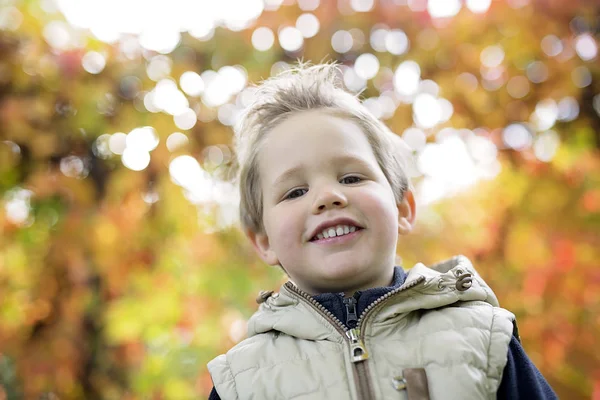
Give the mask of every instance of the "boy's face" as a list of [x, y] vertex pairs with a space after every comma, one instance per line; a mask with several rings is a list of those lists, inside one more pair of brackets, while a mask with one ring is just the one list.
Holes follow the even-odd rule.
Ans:
[[[397, 204], [392, 189], [379, 166], [367, 138], [358, 125], [351, 120], [332, 116], [320, 110], [297, 113], [272, 129], [260, 152], [258, 165], [263, 194], [263, 213], [264, 233], [247, 233], [264, 261], [272, 265], [281, 265], [298, 287], [312, 294], [327, 292], [353, 292], [361, 289], [389, 285], [392, 278], [398, 234], [409, 233], [414, 219], [414, 202], [412, 193], [408, 192], [402, 204]], [[326, 230], [328, 238], [319, 236]]]

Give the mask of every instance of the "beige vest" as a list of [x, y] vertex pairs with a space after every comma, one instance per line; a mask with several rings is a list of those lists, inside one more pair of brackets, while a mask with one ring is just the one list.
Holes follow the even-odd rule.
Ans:
[[507, 361], [508, 346], [512, 334], [514, 315], [498, 306], [496, 296], [475, 271], [467, 258], [459, 256], [429, 268], [420, 263], [409, 271], [405, 284], [378, 300], [362, 314], [357, 329], [349, 331], [326, 310], [309, 296], [288, 283], [264, 302], [248, 322], [248, 338], [209, 363], [208, 367], [217, 391], [223, 400], [244, 399], [362, 399], [494, 399]]

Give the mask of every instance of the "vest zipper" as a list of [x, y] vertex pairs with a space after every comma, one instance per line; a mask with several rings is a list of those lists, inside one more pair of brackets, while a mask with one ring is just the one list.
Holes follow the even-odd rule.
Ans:
[[370, 375], [367, 366], [367, 362], [369, 354], [364, 343], [364, 336], [361, 328], [363, 323], [373, 311], [394, 295], [407, 289], [411, 288], [424, 281], [425, 277], [420, 277], [407, 285], [403, 285], [398, 288], [391, 291], [374, 302], [368, 307], [363, 312], [358, 319], [357, 324], [358, 328], [348, 329], [343, 324], [337, 317], [318, 302], [313, 299], [311, 295], [297, 288], [290, 281], [283, 285], [291, 292], [297, 295], [311, 306], [322, 316], [344, 337], [349, 338], [350, 359], [353, 365], [353, 373], [359, 400], [371, 400], [375, 398], [372, 388]]
[[403, 291], [411, 288], [425, 281], [425, 277], [421, 276], [407, 285], [403, 285], [398, 288], [391, 291], [387, 293], [369, 305], [361, 314], [357, 322], [357, 327], [358, 325], [360, 331], [362, 331], [361, 327], [364, 320], [365, 320], [372, 314], [375, 309], [380, 307], [384, 302], [388, 300], [393, 296]]
[[346, 308], [346, 324], [351, 330], [357, 326], [358, 318], [356, 306], [357, 304], [357, 299], [354, 297], [350, 297], [345, 299], [344, 297], [343, 302]]

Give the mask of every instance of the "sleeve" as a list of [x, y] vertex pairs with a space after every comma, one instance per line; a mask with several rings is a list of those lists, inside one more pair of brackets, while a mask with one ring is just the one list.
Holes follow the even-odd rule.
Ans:
[[[226, 355], [221, 355], [210, 361], [207, 366], [214, 386], [213, 391], [217, 394], [218, 398], [223, 398], [229, 400], [238, 400], [239, 398], [237, 390], [235, 378], [232, 372]], [[216, 391], [218, 388], [218, 395]]]
[[221, 400], [219, 395], [216, 390], [215, 387], [213, 387], [209, 396], [209, 399], [207, 400]]
[[497, 399], [502, 399], [553, 400], [558, 398], [548, 383], [526, 354], [523, 348], [516, 337], [513, 336], [509, 344], [507, 364], [504, 369], [502, 379], [497, 394]]

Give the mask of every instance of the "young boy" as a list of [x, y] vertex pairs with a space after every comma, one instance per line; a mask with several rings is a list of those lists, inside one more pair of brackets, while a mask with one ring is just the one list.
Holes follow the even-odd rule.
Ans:
[[497, 299], [466, 258], [460, 255], [429, 268], [419, 263], [407, 273], [395, 266], [397, 237], [410, 233], [415, 221], [415, 201], [406, 172], [405, 155], [392, 133], [350, 94], [339, 86], [333, 64], [298, 68], [264, 82], [236, 132], [241, 202], [240, 214], [244, 230], [263, 261], [281, 267], [291, 279], [276, 293], [263, 291], [257, 301], [262, 304], [248, 322], [248, 338], [207, 364], [215, 386], [210, 399], [485, 399], [502, 398], [544, 399], [557, 397], [520, 347], [513, 314], [499, 307]]

